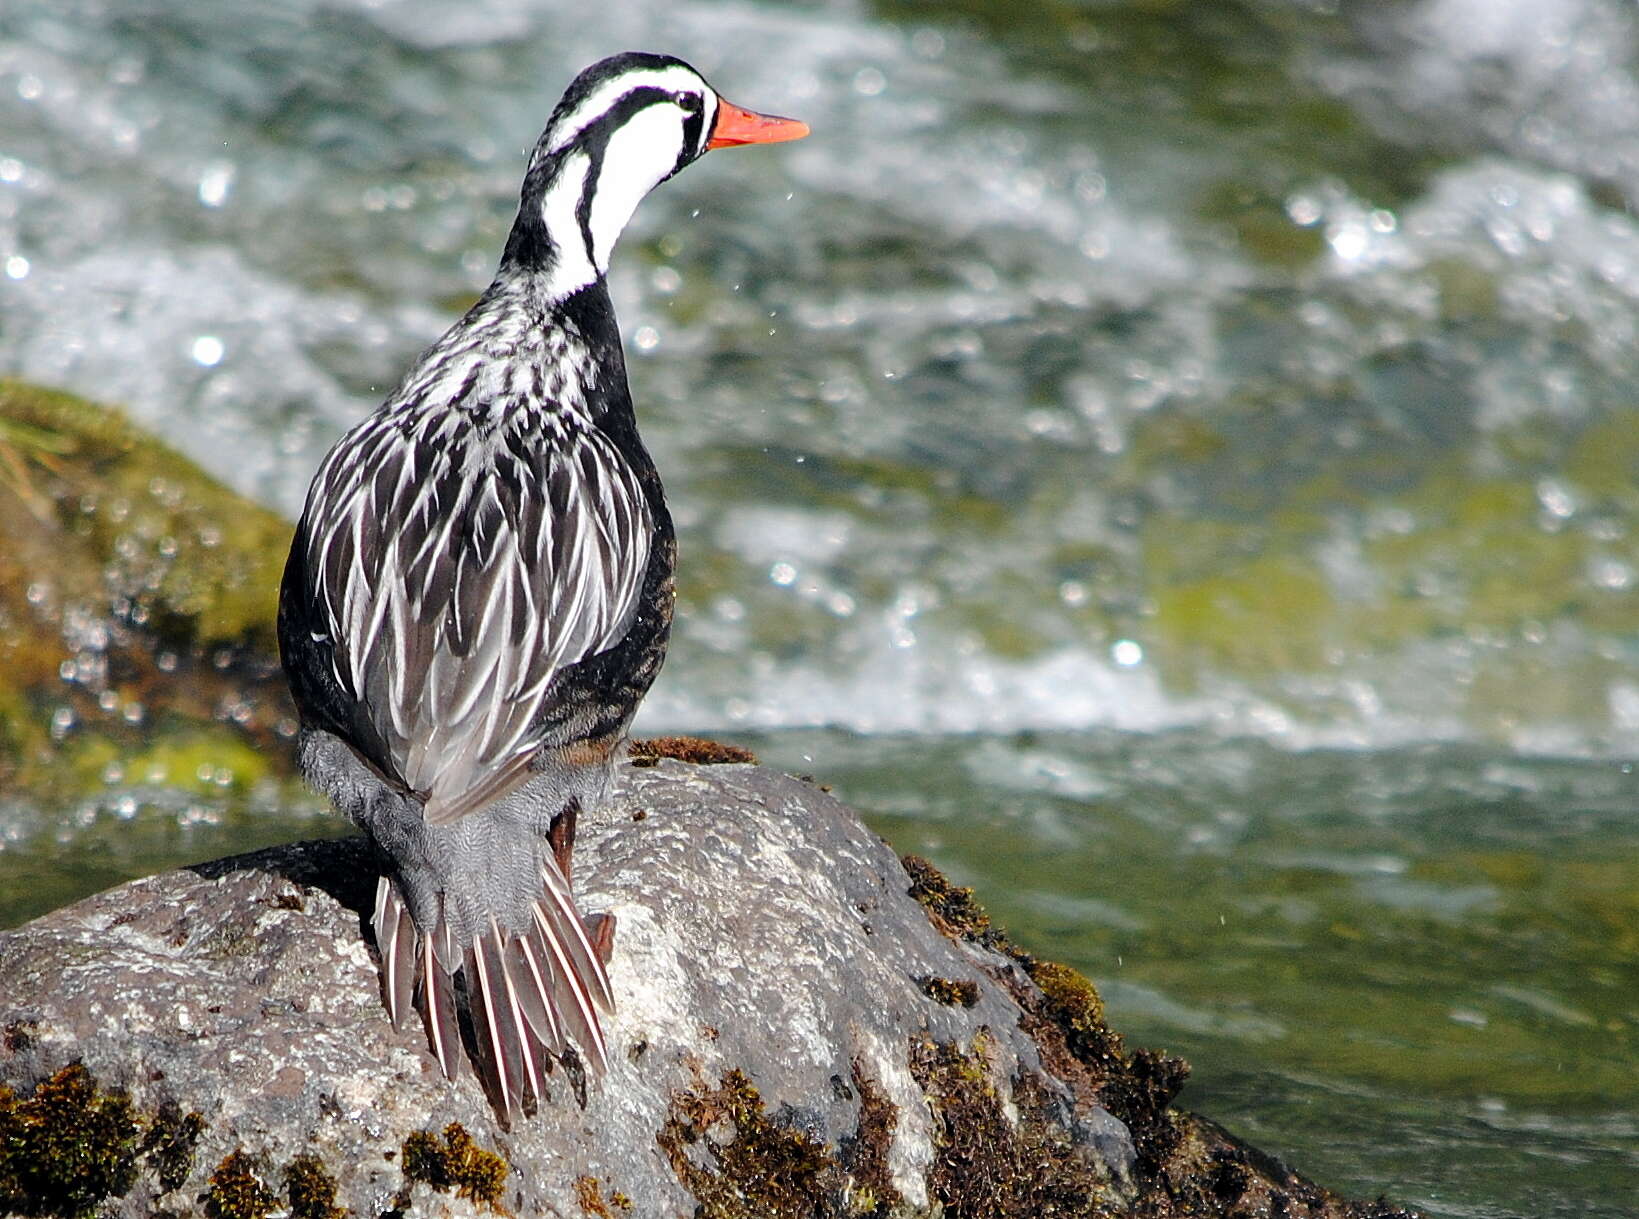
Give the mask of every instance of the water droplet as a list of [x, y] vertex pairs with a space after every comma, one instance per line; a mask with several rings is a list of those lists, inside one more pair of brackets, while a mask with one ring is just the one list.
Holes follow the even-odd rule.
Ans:
[[1294, 223], [1304, 227], [1312, 226], [1320, 219], [1323, 213], [1320, 203], [1310, 195], [1295, 195], [1286, 200], [1286, 210], [1289, 217]]
[[200, 176], [197, 189], [198, 197], [202, 205], [208, 208], [219, 208], [226, 202], [233, 187], [236, 175], [236, 167], [233, 163], [224, 161], [215, 161], [206, 166]]
[[31, 264], [25, 256], [13, 254], [5, 259], [4, 270], [7, 277], [13, 280], [21, 280], [27, 277], [30, 272]]
[[917, 55], [926, 59], [937, 59], [945, 52], [946, 42], [944, 35], [936, 29], [923, 28], [916, 31], [911, 38], [911, 49]]
[[1368, 243], [1368, 235], [1364, 226], [1356, 223], [1349, 223], [1340, 226], [1327, 237], [1335, 255], [1345, 261], [1356, 261], [1365, 253]]
[[1635, 584], [1635, 573], [1632, 567], [1619, 559], [1608, 557], [1600, 557], [1592, 561], [1590, 573], [1591, 579], [1596, 586], [1613, 591], [1625, 591]]
[[1554, 517], [1564, 519], [1573, 515], [1577, 507], [1576, 498], [1568, 486], [1549, 477], [1538, 481], [1535, 488], [1538, 499], [1543, 508]]
[[1128, 639], [1117, 640], [1111, 647], [1110, 654], [1114, 663], [1122, 667], [1134, 667], [1143, 663], [1144, 655], [1142, 646], [1135, 641]]
[[218, 337], [211, 335], [201, 335], [194, 340], [190, 348], [190, 355], [195, 362], [204, 367], [213, 367], [220, 363], [225, 354], [225, 345]]
[[56, 709], [53, 713], [51, 721], [50, 734], [53, 740], [60, 742], [74, 725], [76, 717], [72, 708], [64, 706]]

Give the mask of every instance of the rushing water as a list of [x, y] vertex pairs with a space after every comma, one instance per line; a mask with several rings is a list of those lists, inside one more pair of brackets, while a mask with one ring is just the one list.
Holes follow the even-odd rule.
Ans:
[[[839, 784], [902, 849], [923, 849], [971, 883], [1027, 943], [1080, 964], [1103, 983], [1118, 1024], [1197, 1060], [1189, 1101], [1329, 1182], [1463, 1216], [1632, 1214], [1639, 1191], [1639, 841], [1639, 606], [1639, 428], [1633, 408], [1639, 287], [1639, 13], [1620, 0], [1225, 0], [1221, 3], [679, 4], [485, 0], [458, 8], [416, 0], [8, 1], [0, 9], [0, 370], [115, 402], [239, 489], [292, 513], [319, 456], [486, 282], [514, 206], [522, 155], [575, 67], [627, 46], [681, 53], [737, 102], [810, 120], [807, 142], [710, 156], [648, 199], [617, 255], [614, 279], [643, 427], [668, 482], [683, 546], [679, 634], [644, 725], [760, 735], [769, 758]], [[0, 812], [0, 923], [132, 872], [326, 825], [267, 792], [212, 801], [115, 785], [96, 807]]]

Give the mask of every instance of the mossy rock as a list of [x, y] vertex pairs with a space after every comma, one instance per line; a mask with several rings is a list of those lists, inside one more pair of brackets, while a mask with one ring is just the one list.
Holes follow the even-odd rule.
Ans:
[[110, 761], [157, 771], [166, 785], [216, 789], [219, 768], [249, 783], [289, 749], [265, 748], [290, 727], [291, 711], [277, 667], [274, 625], [280, 568], [290, 534], [288, 522], [222, 486], [191, 461], [134, 427], [119, 411], [58, 392], [0, 379], [0, 782], [27, 798], [64, 799], [95, 789]]

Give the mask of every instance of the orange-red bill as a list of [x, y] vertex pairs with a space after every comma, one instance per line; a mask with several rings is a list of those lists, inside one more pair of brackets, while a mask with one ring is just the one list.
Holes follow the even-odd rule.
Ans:
[[790, 141], [806, 137], [810, 130], [806, 122], [748, 111], [719, 98], [717, 117], [707, 146], [708, 150], [729, 146]]

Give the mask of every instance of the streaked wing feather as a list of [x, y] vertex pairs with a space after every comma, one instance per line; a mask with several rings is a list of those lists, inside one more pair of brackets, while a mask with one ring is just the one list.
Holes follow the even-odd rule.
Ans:
[[384, 422], [362, 429], [332, 453], [314, 484], [303, 524], [320, 623], [334, 642], [333, 673], [386, 750], [370, 761], [425, 798], [429, 823], [446, 823], [483, 807], [525, 781], [537, 742], [531, 736], [553, 679], [563, 669], [619, 642], [634, 616], [648, 557], [653, 520], [635, 473], [610, 440], [594, 430], [576, 429], [526, 445], [495, 446], [476, 461], [462, 444], [428, 458], [420, 431]]

